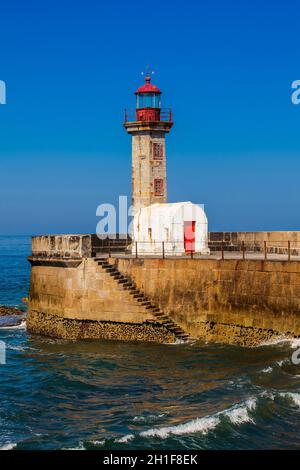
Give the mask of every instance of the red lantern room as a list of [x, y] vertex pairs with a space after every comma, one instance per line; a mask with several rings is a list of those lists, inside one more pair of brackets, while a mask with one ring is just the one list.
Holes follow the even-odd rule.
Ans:
[[148, 74], [145, 79], [146, 83], [137, 89], [136, 93], [136, 121], [160, 121], [161, 113], [161, 92], [155, 85], [151, 84], [151, 78]]
[[147, 73], [145, 79], [145, 83], [137, 89], [135, 93], [136, 97], [136, 109], [125, 109], [124, 124], [125, 128], [127, 129], [132, 127], [133, 123], [137, 123], [143, 126], [149, 126], [152, 122], [151, 126], [158, 125], [162, 128], [171, 128], [173, 124], [172, 115], [172, 110], [169, 108], [161, 108], [161, 92], [157, 86], [151, 84], [151, 78], [149, 73]]

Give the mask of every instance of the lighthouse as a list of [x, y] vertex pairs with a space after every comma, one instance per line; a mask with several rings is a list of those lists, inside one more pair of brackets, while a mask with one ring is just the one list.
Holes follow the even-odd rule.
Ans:
[[161, 92], [158, 87], [151, 83], [151, 77], [148, 73], [145, 78], [145, 83], [136, 90], [136, 108], [133, 110], [125, 110], [125, 117], [124, 126], [127, 131], [132, 137], [132, 198], [133, 214], [138, 213], [143, 208], [158, 203], [167, 203], [166, 151], [165, 136], [170, 130], [173, 124], [171, 109], [161, 108]]
[[151, 76], [147, 73], [145, 83], [136, 90], [136, 109], [125, 110], [124, 127], [132, 137], [132, 211], [133, 219], [131, 252], [137, 256], [137, 252], [146, 255], [160, 254], [181, 256], [190, 253], [208, 254], [208, 222], [203, 206], [189, 202], [181, 202], [167, 203], [166, 143], [165, 138], [173, 125], [172, 110], [161, 107], [161, 92], [158, 87], [151, 83]]

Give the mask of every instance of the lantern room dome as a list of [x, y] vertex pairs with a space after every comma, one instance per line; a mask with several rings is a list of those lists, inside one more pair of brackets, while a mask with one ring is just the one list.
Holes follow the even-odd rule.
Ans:
[[148, 93], [161, 94], [161, 91], [154, 85], [149, 82], [151, 82], [151, 78], [148, 74], [145, 78], [145, 84], [141, 86], [136, 90], [135, 94]]

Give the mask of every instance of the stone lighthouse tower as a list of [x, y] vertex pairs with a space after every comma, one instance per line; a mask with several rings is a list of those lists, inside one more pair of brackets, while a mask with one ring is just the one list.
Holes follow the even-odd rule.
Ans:
[[136, 97], [136, 110], [126, 110], [124, 126], [128, 133], [132, 135], [132, 195], [133, 215], [140, 211], [140, 209], [156, 203], [167, 203], [166, 154], [165, 135], [169, 132], [173, 124], [171, 110], [161, 108], [161, 92], [155, 85], [151, 84], [151, 78], [148, 73], [145, 79], [145, 84], [138, 88], [135, 93]]

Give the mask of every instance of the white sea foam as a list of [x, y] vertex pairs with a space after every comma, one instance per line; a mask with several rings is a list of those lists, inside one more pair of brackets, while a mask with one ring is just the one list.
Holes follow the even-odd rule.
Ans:
[[256, 400], [254, 399], [250, 399], [246, 401], [244, 405], [240, 405], [234, 406], [228, 410], [224, 411], [224, 415], [228, 417], [233, 424], [241, 424], [245, 422], [249, 422], [254, 423], [253, 417], [249, 416], [248, 412], [255, 409], [256, 405]]
[[106, 442], [105, 439], [100, 441], [98, 440], [92, 441], [92, 444], [98, 446], [103, 446], [105, 443]]
[[[164, 439], [171, 435], [180, 435], [200, 433], [204, 435], [213, 430], [219, 425], [222, 417], [226, 417], [234, 424], [239, 425], [246, 422], [254, 423], [253, 417], [249, 416], [249, 411], [255, 410], [256, 404], [256, 399], [252, 398], [244, 402], [235, 405], [225, 410], [218, 412], [211, 416], [207, 416], [202, 418], [197, 418], [182, 424], [171, 426], [151, 428], [138, 434], [139, 436], [147, 438], [156, 437]], [[135, 438], [135, 434], [128, 434], [115, 440], [116, 443], [127, 443]]]
[[270, 399], [274, 401], [276, 398], [280, 397], [291, 400], [293, 403], [300, 407], [300, 393], [292, 392], [287, 392], [275, 393], [264, 391], [261, 395], [261, 397], [265, 397]]
[[3, 450], [11, 450], [17, 446], [17, 444], [15, 443], [8, 443], [0, 447], [1, 452]]
[[180, 340], [178, 337], [174, 342], [167, 342], [162, 344], [169, 346], [176, 345], [187, 344], [187, 341]]
[[121, 438], [115, 439], [115, 442], [122, 443], [126, 443], [134, 439], [134, 434], [128, 434], [126, 435]]
[[17, 346], [8, 344], [6, 345], [6, 349], [16, 351], [25, 351], [26, 348], [21, 346]]
[[290, 341], [290, 338], [285, 337], [284, 335], [280, 335], [280, 336], [273, 338], [267, 341], [262, 342], [255, 346], [254, 346], [255, 348], [265, 346], [273, 346], [279, 344], [285, 343]]
[[259, 396], [262, 398], [268, 398], [272, 400], [276, 399], [275, 398], [275, 394], [272, 392], [265, 390], [262, 392], [261, 392]]
[[82, 441], [80, 441], [77, 447], [65, 448], [61, 449], [64, 450], [74, 450], [76, 451], [79, 450], [77, 451], [82, 450], [86, 450], [84, 445]]
[[300, 395], [299, 393], [291, 392], [287, 392], [283, 393], [280, 393], [281, 398], [282, 397], [291, 399], [294, 403], [295, 404], [299, 407], [300, 407]]
[[154, 415], [154, 414], [142, 416], [135, 416], [133, 419], [134, 422], [140, 422], [153, 421], [158, 420], [165, 416], [165, 415], [163, 412], [162, 414]]
[[4, 330], [10, 329], [8, 330], [15, 329], [13, 330], [20, 329], [26, 329], [26, 321], [23, 321], [21, 324], [13, 326], [2, 326], [0, 327], [0, 331], [6, 329]]
[[300, 346], [300, 338], [295, 338], [290, 340], [290, 344], [293, 349], [299, 348]]
[[270, 346], [279, 345], [283, 344], [282, 345], [289, 343], [291, 348], [295, 349], [296, 348], [300, 347], [300, 338], [293, 338], [287, 337], [283, 335], [281, 335], [268, 341], [263, 342], [259, 344], [256, 346], [254, 347]]
[[273, 369], [271, 366], [269, 366], [263, 369], [262, 370], [261, 372], [266, 373], [271, 373]]
[[190, 421], [184, 424], [181, 424], [174, 426], [158, 428], [153, 428], [146, 431], [141, 432], [139, 436], [146, 437], [159, 437], [164, 439], [170, 435], [180, 435], [198, 433], [206, 434], [213, 429], [219, 424], [220, 420], [218, 417], [213, 416], [209, 417], [200, 418]]

